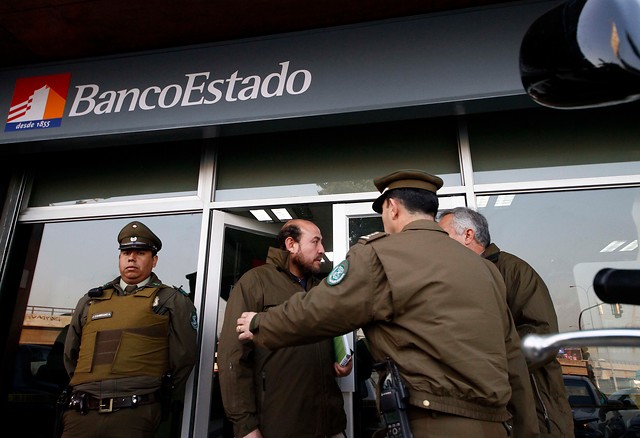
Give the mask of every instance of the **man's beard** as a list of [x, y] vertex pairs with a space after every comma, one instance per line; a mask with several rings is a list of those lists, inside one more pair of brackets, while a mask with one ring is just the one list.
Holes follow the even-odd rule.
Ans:
[[318, 274], [320, 271], [320, 269], [314, 266], [313, 261], [309, 263], [305, 263], [298, 254], [294, 254], [291, 259], [293, 264], [298, 267], [301, 272], [306, 276], [313, 274]]

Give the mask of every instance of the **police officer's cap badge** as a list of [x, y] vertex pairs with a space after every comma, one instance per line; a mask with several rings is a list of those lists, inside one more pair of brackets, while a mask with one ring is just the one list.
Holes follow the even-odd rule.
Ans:
[[334, 286], [338, 284], [343, 281], [347, 274], [349, 267], [349, 263], [346, 259], [332, 270], [326, 278], [326, 283], [330, 286]]

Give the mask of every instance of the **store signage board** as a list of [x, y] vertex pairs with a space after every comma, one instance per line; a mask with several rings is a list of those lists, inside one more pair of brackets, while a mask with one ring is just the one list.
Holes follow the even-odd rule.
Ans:
[[5, 143], [217, 125], [365, 111], [524, 94], [518, 68], [519, 43], [529, 24], [557, 2], [541, 2], [508, 7], [496, 7], [459, 13], [439, 14], [271, 36], [264, 38], [76, 61], [71, 63], [38, 65], [26, 69], [0, 71], [0, 112], [6, 117], [0, 135], [0, 143]]

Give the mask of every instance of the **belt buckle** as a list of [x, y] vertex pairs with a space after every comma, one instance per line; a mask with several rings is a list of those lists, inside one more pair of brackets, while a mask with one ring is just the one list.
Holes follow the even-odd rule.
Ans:
[[[98, 413], [109, 413], [113, 411], [113, 398], [108, 398], [110, 399], [100, 399], [98, 411]], [[106, 401], [104, 400], [108, 400], [108, 402]]]

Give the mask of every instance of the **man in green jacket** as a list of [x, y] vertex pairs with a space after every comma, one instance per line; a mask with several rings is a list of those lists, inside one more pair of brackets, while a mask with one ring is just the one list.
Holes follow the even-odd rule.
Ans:
[[145, 224], [133, 220], [118, 233], [120, 276], [102, 286], [92, 289], [80, 298], [73, 313], [64, 346], [64, 362], [73, 391], [65, 407], [62, 438], [125, 437], [153, 437], [160, 426], [163, 408], [168, 413], [168, 393], [164, 391], [169, 375], [173, 376], [172, 384], [181, 394], [197, 358], [197, 314], [193, 303], [182, 289], [163, 284], [154, 272], [162, 242]]
[[[507, 302], [510, 309], [520, 338], [532, 333], [541, 335], [558, 333], [557, 315], [547, 287], [542, 278], [528, 263], [514, 255], [500, 250], [491, 240], [488, 223], [483, 215], [469, 208], [459, 207], [454, 209], [444, 210], [439, 213], [439, 224], [452, 238], [496, 265], [504, 279], [507, 292]], [[529, 365], [530, 376], [535, 400], [541, 437], [569, 438], [574, 436], [573, 418], [563, 381], [561, 366], [553, 353], [544, 364]]]
[[252, 269], [243, 275], [233, 288], [228, 301], [218, 349], [218, 357], [221, 391], [225, 413], [233, 424], [236, 438], [319, 438], [342, 437], [347, 425], [342, 393], [335, 379], [349, 374], [353, 366], [351, 362], [341, 368], [335, 361], [332, 340], [326, 340], [307, 345], [290, 347], [272, 351], [249, 343], [239, 343], [235, 330], [237, 318], [245, 311], [263, 311], [282, 303], [294, 295], [304, 295], [320, 281], [317, 277], [324, 254], [321, 232], [314, 223], [304, 220], [291, 220], [284, 225], [276, 239], [279, 247], [269, 249], [266, 264]]
[[[281, 305], [260, 313], [246, 312], [238, 319], [236, 329], [239, 339], [272, 349], [312, 342], [362, 327], [375, 362], [381, 362], [388, 358], [396, 364], [409, 392], [407, 412], [414, 438], [453, 437], [502, 438], [508, 436], [506, 423], [513, 416], [513, 436], [520, 438], [538, 437], [538, 429], [525, 360], [519, 348], [519, 339], [505, 300], [505, 285], [494, 265], [468, 251], [451, 239], [434, 221], [439, 202], [435, 192], [443, 185], [440, 178], [419, 170], [401, 170], [373, 181], [381, 193], [372, 208], [381, 213], [385, 232], [362, 237], [349, 251], [346, 260], [337, 265], [324, 281], [304, 296], [297, 294]], [[506, 407], [513, 393], [517, 404], [511, 414]]]

